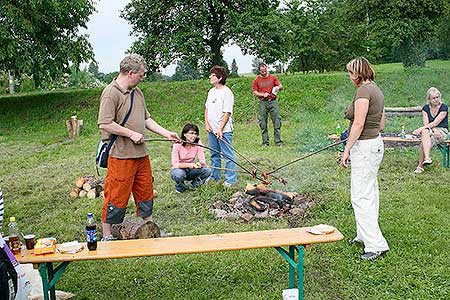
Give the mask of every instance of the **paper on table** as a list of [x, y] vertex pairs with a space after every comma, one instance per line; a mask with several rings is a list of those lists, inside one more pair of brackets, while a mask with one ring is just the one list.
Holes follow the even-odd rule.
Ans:
[[334, 232], [335, 228], [332, 226], [325, 224], [318, 224], [320, 225], [316, 225], [307, 229], [307, 232], [318, 235], [328, 234]]
[[74, 241], [70, 242], [62, 243], [62, 244], [58, 246], [58, 251], [62, 253], [76, 253], [80, 251], [84, 248], [84, 245], [79, 243], [78, 241]]

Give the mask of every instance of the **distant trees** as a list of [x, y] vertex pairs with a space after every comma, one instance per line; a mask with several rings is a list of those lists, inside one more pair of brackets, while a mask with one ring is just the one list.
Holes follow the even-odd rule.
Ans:
[[178, 63], [176, 67], [175, 72], [172, 76], [171, 79], [177, 81], [190, 80], [199, 79], [201, 76], [197, 69], [191, 65], [186, 61], [183, 61], [183, 60]]
[[278, 0], [230, 0], [226, 1], [218, 0], [201, 1], [191, 0], [157, 1], [147, 0], [131, 0], [122, 12], [122, 16], [133, 26], [132, 34], [137, 36], [137, 40], [131, 48], [133, 52], [137, 52], [144, 56], [151, 70], [157, 70], [160, 66], [165, 67], [174, 61], [181, 59], [197, 69], [202, 73], [207, 72], [214, 64], [225, 66], [222, 53], [222, 47], [231, 41], [237, 44], [246, 52], [258, 53], [261, 48], [266, 48], [266, 56], [276, 56], [281, 54], [280, 52], [270, 53], [278, 42], [281, 35], [276, 34], [276, 30], [280, 25], [274, 22], [277, 15]]
[[0, 70], [13, 72], [18, 78], [22, 74], [32, 75], [36, 86], [40, 86], [43, 80], [57, 77], [68, 71], [71, 64], [78, 66], [81, 62], [93, 59], [93, 52], [86, 36], [79, 33], [80, 27], [86, 27], [89, 17], [94, 10], [93, 0], [74, 0], [52, 1], [30, 0], [26, 1], [0, 1], [0, 18], [1, 22], [0, 31]]
[[239, 77], [238, 70], [238, 68], [237, 63], [235, 59], [234, 58], [231, 65], [231, 69], [230, 76], [233, 77]]
[[259, 74], [259, 66], [262, 62], [263, 64], [263, 60], [259, 58], [255, 57], [254, 59], [253, 57], [252, 64], [252, 73], [257, 74]]
[[99, 69], [97, 63], [93, 61], [92, 60], [88, 66], [88, 72], [89, 72], [95, 76], [97, 77], [99, 74]]

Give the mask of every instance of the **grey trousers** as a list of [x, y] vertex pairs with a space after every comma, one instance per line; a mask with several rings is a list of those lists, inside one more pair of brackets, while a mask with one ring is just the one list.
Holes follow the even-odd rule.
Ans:
[[281, 122], [280, 111], [278, 101], [275, 99], [270, 101], [262, 100], [259, 101], [259, 125], [261, 130], [262, 136], [262, 143], [268, 146], [269, 142], [268, 129], [267, 123], [269, 114], [273, 124], [274, 134], [274, 144], [278, 145], [282, 144], [281, 135]]

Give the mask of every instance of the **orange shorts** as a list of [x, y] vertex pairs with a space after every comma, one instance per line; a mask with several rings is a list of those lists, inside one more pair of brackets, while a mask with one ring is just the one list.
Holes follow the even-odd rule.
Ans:
[[143, 218], [151, 216], [153, 208], [153, 180], [149, 157], [148, 155], [144, 157], [133, 159], [119, 159], [111, 157], [108, 158], [108, 165], [104, 188], [105, 198], [102, 211], [102, 222], [110, 224], [118, 224], [123, 222], [130, 195], [132, 192], [136, 207], [136, 215]]

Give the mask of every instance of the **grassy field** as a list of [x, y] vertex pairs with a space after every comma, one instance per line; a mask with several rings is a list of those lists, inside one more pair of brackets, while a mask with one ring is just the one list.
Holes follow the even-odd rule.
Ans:
[[[450, 202], [448, 198], [450, 171], [441, 170], [439, 150], [433, 150], [432, 157], [436, 162], [419, 176], [412, 174], [417, 162], [418, 148], [387, 149], [380, 173], [380, 225], [392, 249], [386, 257], [374, 262], [364, 262], [359, 259], [362, 249], [343, 242], [314, 246], [305, 256], [305, 299], [450, 299], [450, 259], [447, 252], [450, 247]], [[95, 173], [94, 158], [99, 135], [96, 125], [100, 90], [69, 90], [4, 97], [0, 97], [0, 184], [5, 196], [6, 217], [16, 216], [22, 233], [35, 233], [38, 237], [55, 236], [59, 242], [84, 239], [84, 224], [87, 212], [93, 212], [98, 221], [103, 200], [69, 199], [68, 194], [78, 176]], [[220, 253], [73, 263], [58, 283], [58, 288], [75, 293], [75, 299], [261, 299], [281, 299], [281, 291], [288, 286], [287, 263], [272, 249]], [[228, 85], [235, 94], [235, 125], [234, 146], [242, 153], [264, 169], [271, 169], [330, 143], [326, 138], [339, 121], [344, 127], [343, 112], [355, 91], [345, 73], [293, 75], [279, 76], [284, 88], [279, 98], [282, 110], [284, 148], [262, 148], [257, 120], [256, 101], [251, 94], [251, 76], [229, 80]], [[237, 189], [241, 189], [252, 179], [242, 175], [235, 190], [226, 190], [221, 185], [211, 184], [197, 191], [176, 194], [170, 178], [170, 145], [166, 143], [148, 144], [158, 195], [155, 201], [154, 219], [163, 229], [179, 235], [191, 235], [279, 228], [286, 228], [289, 221], [272, 219], [248, 223], [215, 220], [207, 211], [212, 201], [228, 199]], [[324, 223], [335, 225], [349, 240], [356, 232], [349, 197], [349, 172], [336, 164], [337, 148], [308, 158], [279, 172], [288, 182], [286, 188], [274, 183], [274, 188], [311, 194], [318, 202], [306, 217], [293, 223], [302, 226]], [[209, 84], [205, 79], [201, 81], [142, 84], [149, 111], [160, 124], [178, 132], [187, 120], [201, 125], [201, 136], [205, 137], [203, 127], [203, 109]], [[450, 91], [450, 62], [430, 61], [426, 68], [406, 71], [398, 64], [376, 66], [378, 84], [384, 92], [387, 106], [412, 106], [425, 104], [425, 92], [431, 85], [440, 89], [447, 103]], [[85, 122], [85, 130], [80, 138], [72, 142], [66, 140], [65, 120], [75, 114]], [[420, 118], [398, 117], [387, 121], [386, 132], [398, 132], [403, 124], [409, 132], [420, 126]], [[135, 208], [131, 202], [127, 213], [132, 214]]]

